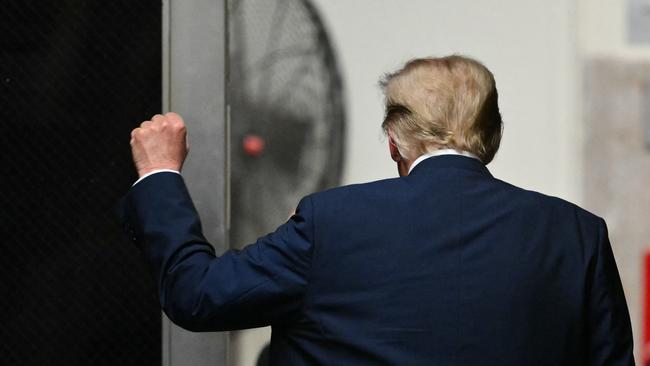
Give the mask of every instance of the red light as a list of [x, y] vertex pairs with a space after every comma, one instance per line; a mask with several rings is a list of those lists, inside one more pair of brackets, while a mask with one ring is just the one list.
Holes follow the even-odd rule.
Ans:
[[264, 139], [259, 136], [255, 135], [245, 135], [242, 142], [244, 152], [247, 156], [256, 157], [261, 155], [265, 147], [265, 143]]

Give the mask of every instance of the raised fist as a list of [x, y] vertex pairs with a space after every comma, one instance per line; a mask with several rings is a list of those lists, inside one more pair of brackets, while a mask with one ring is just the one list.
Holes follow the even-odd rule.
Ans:
[[134, 164], [140, 178], [151, 171], [162, 169], [168, 169], [180, 171], [188, 152], [189, 148], [186, 137], [186, 128], [181, 116], [172, 112], [162, 115], [158, 114], [152, 117], [150, 121], [145, 121], [137, 128], [132, 131], [130, 142]]

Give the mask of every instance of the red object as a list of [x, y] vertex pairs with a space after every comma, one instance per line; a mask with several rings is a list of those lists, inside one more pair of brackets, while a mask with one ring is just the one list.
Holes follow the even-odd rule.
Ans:
[[643, 347], [641, 351], [641, 356], [643, 359], [643, 365], [650, 365], [650, 252], [647, 252], [643, 258], [643, 286], [644, 290], [643, 299]]
[[259, 136], [255, 135], [246, 135], [242, 141], [244, 153], [249, 156], [256, 157], [262, 154], [265, 146], [265, 140]]

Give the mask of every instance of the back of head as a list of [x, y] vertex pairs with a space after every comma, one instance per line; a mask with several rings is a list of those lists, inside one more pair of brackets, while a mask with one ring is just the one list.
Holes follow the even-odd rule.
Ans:
[[386, 97], [386, 113], [382, 128], [395, 142], [401, 154], [412, 160], [425, 153], [444, 148], [451, 148], [470, 152], [478, 156], [484, 164], [490, 163], [499, 148], [502, 131], [502, 122], [498, 106], [498, 95], [492, 73], [478, 61], [466, 57], [454, 55], [440, 58], [423, 58], [410, 61], [401, 69], [394, 73], [387, 75], [381, 83]]

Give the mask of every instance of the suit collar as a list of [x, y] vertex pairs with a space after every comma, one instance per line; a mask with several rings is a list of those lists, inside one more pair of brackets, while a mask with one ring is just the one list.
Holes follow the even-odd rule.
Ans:
[[492, 176], [486, 166], [481, 162], [475, 158], [459, 155], [439, 155], [430, 157], [422, 161], [412, 169], [408, 176], [410, 177], [435, 171], [439, 169], [451, 168], [469, 170], [485, 174]]
[[460, 150], [452, 149], [440, 149], [434, 151], [423, 154], [414, 161], [409, 168], [409, 173], [421, 162], [427, 159], [435, 156], [444, 155], [459, 155], [471, 157], [476, 159], [480, 161], [479, 157], [469, 152]]

